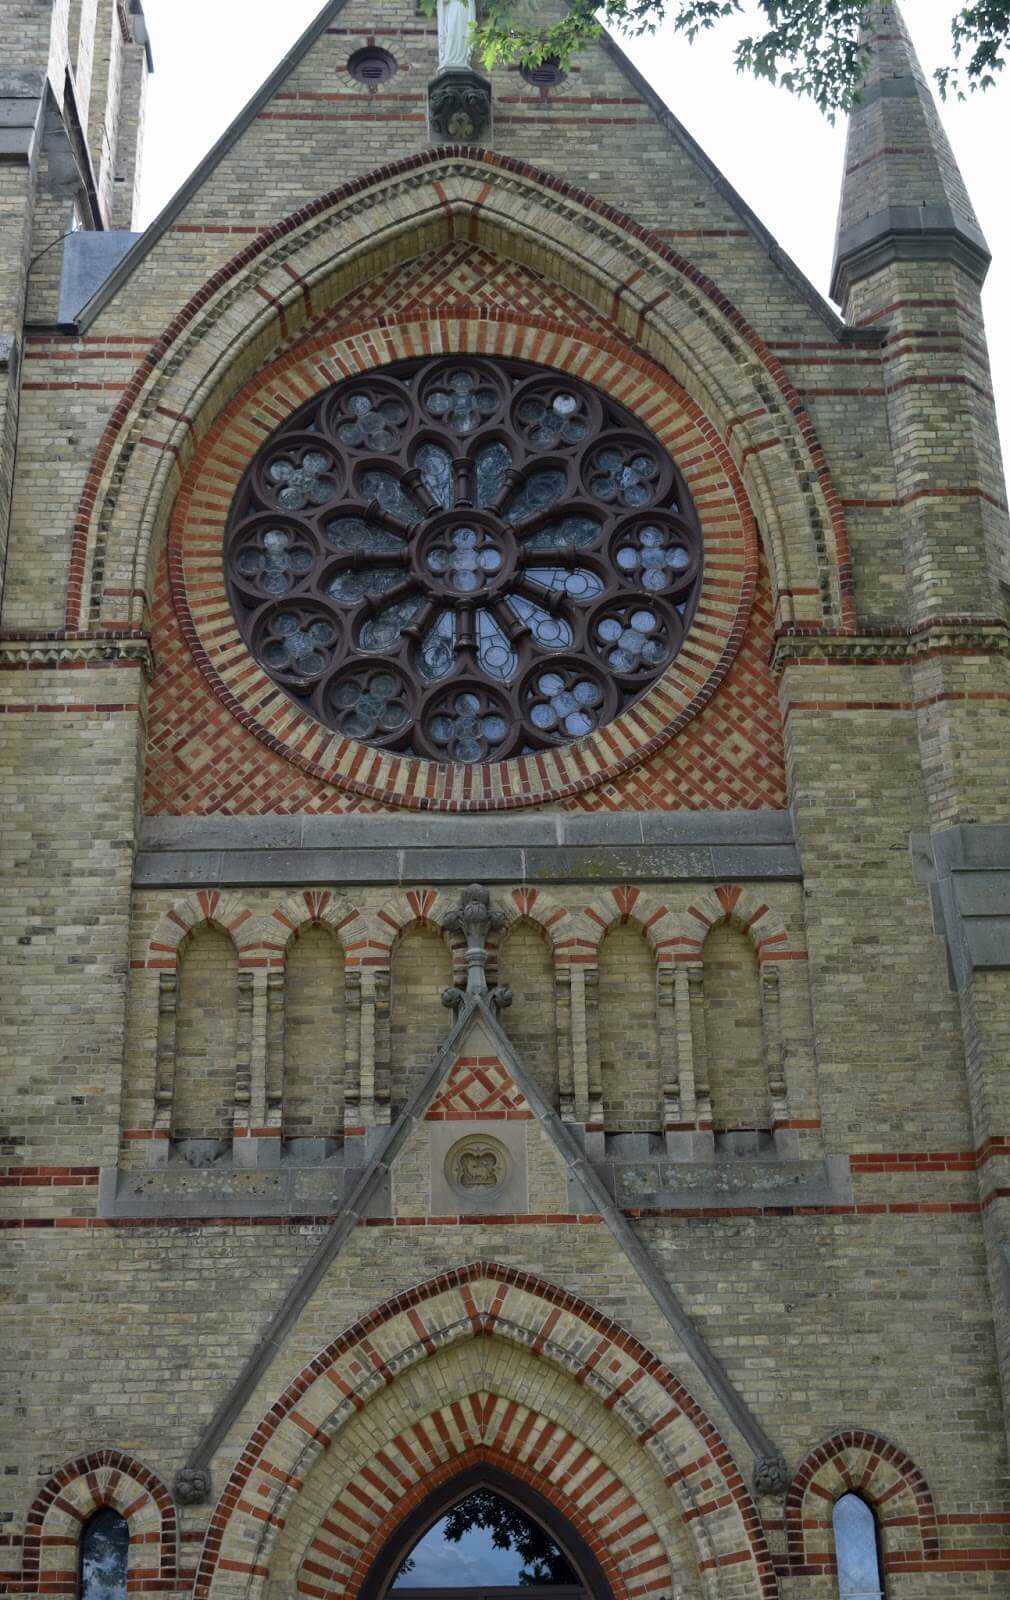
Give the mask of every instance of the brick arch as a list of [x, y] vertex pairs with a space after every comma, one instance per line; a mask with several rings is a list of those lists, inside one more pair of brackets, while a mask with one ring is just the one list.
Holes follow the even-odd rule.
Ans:
[[160, 919], [148, 943], [145, 965], [149, 969], [175, 969], [186, 946], [201, 927], [212, 926], [224, 933], [235, 946], [241, 964], [248, 964], [260, 948], [261, 934], [253, 912], [237, 894], [206, 890], [177, 901]]
[[443, 926], [444, 920], [458, 904], [458, 896], [450, 892], [428, 888], [410, 890], [387, 901], [374, 915], [372, 920], [375, 930], [374, 943], [377, 957], [385, 966], [390, 964], [395, 945], [410, 927], [417, 925], [433, 930], [446, 942], [452, 955], [454, 973], [465, 969], [465, 942], [460, 935], [447, 933]]
[[606, 891], [583, 910], [582, 917], [588, 929], [590, 943], [595, 953], [610, 930], [617, 926], [632, 926], [642, 933], [656, 962], [667, 963], [673, 960], [682, 938], [682, 920], [665, 905], [647, 892], [632, 886], [616, 886]]
[[[69, 627], [123, 609], [134, 623], [155, 532], [164, 519], [179, 469], [229, 391], [226, 369], [248, 371], [249, 357], [293, 337], [351, 281], [365, 281], [383, 263], [414, 253], [419, 229], [427, 240], [462, 236], [508, 247], [518, 260], [552, 259], [552, 279], [579, 282], [590, 304], [612, 317], [616, 331], [656, 358], [686, 389], [745, 474], [769, 533], [770, 557], [788, 621], [807, 608], [821, 621], [821, 607], [807, 595], [810, 577], [830, 588], [832, 621], [854, 626], [845, 514], [805, 404], [774, 354], [722, 291], [693, 264], [627, 215], [554, 176], [495, 151], [445, 146], [408, 157], [340, 186], [263, 231], [209, 278], [177, 315], [143, 360], [112, 413], [88, 476], [75, 523], [66, 619]], [[781, 508], [792, 501], [802, 508], [802, 523], [790, 530], [807, 544], [804, 556], [786, 550]], [[104, 613], [97, 572], [128, 600]], [[119, 505], [143, 508], [132, 533]], [[170, 408], [163, 398], [170, 382], [175, 403]]]
[[759, 964], [796, 959], [804, 954], [791, 946], [789, 931], [782, 916], [751, 890], [735, 885], [725, 884], [706, 894], [695, 898], [687, 909], [685, 921], [690, 932], [681, 942], [681, 959], [700, 959], [705, 940], [714, 927], [723, 922], [727, 922], [748, 937], [754, 947]]
[[[366, 1503], [354, 1504], [351, 1517], [338, 1496], [324, 1520], [326, 1555], [314, 1546], [300, 1567], [298, 1591], [312, 1600], [357, 1600], [376, 1560], [402, 1520], [440, 1488], [469, 1469], [487, 1465], [537, 1491], [576, 1530], [598, 1562], [615, 1600], [669, 1596], [672, 1590], [671, 1562], [659, 1533], [612, 1466], [587, 1447], [575, 1433], [508, 1396], [474, 1392], [437, 1409], [386, 1443], [359, 1476], [371, 1487]], [[335, 1551], [341, 1524], [363, 1546], [354, 1554]], [[579, 1480], [568, 1493], [551, 1475], [575, 1469]], [[395, 1482], [390, 1485], [388, 1464], [397, 1466]]]
[[362, 912], [328, 889], [308, 889], [288, 896], [257, 923], [257, 931], [260, 947], [267, 965], [274, 968], [281, 968], [292, 945], [308, 928], [321, 925], [329, 929], [341, 947], [348, 966], [359, 966], [367, 962], [369, 951], [373, 949]]
[[854, 1492], [866, 1500], [876, 1514], [881, 1534], [885, 1572], [896, 1572], [940, 1559], [941, 1552], [938, 1519], [934, 1499], [924, 1474], [905, 1450], [867, 1428], [839, 1431], [812, 1449], [799, 1465], [785, 1500], [785, 1522], [789, 1568], [794, 1573], [835, 1573], [832, 1513], [835, 1502], [845, 1493]]
[[544, 936], [556, 960], [560, 951], [566, 948], [571, 929], [572, 919], [569, 910], [536, 887], [513, 888], [501, 903], [509, 919], [506, 927], [496, 939], [500, 948], [512, 927], [520, 921], [525, 920], [535, 925]]
[[[721, 1595], [721, 1572], [733, 1570], [733, 1597], [773, 1600], [779, 1592], [760, 1519], [749, 1490], [723, 1437], [676, 1376], [636, 1338], [579, 1297], [530, 1274], [488, 1261], [445, 1272], [376, 1307], [313, 1358], [266, 1411], [241, 1453], [211, 1517], [194, 1588], [194, 1600], [235, 1592], [239, 1572], [243, 1594], [259, 1593], [271, 1572], [270, 1561], [279, 1530], [291, 1530], [294, 1505], [317, 1461], [341, 1461], [343, 1452], [329, 1450], [338, 1433], [360, 1417], [372, 1439], [372, 1404], [394, 1403], [396, 1379], [422, 1362], [443, 1357], [452, 1346], [478, 1338], [500, 1339], [564, 1372], [625, 1429], [659, 1474], [701, 1555], [707, 1596]], [[479, 1354], [461, 1365], [470, 1380], [481, 1361]], [[406, 1397], [419, 1392], [413, 1383], [402, 1391]]]
[[107, 1447], [79, 1457], [54, 1472], [36, 1496], [26, 1518], [22, 1570], [22, 1586], [41, 1593], [76, 1593], [78, 1584], [79, 1542], [83, 1527], [98, 1510], [110, 1507], [126, 1519], [130, 1533], [129, 1578], [131, 1588], [175, 1588], [177, 1583], [177, 1511], [168, 1489], [157, 1475], [128, 1453]]

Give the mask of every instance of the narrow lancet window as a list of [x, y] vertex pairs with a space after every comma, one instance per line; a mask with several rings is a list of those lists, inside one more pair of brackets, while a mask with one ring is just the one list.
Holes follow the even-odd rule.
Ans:
[[82, 1533], [80, 1543], [80, 1600], [126, 1600], [129, 1533], [127, 1522], [114, 1510], [106, 1508], [99, 1511], [89, 1520]]
[[840, 1600], [885, 1600], [877, 1523], [873, 1510], [859, 1495], [849, 1493], [843, 1496], [836, 1502], [833, 1513], [833, 1525]]

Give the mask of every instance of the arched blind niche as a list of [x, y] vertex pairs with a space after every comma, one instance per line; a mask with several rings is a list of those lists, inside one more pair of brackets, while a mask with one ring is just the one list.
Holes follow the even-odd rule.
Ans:
[[760, 982], [756, 953], [747, 935], [726, 921], [714, 926], [705, 941], [703, 952], [706, 1039], [713, 1125], [717, 1133], [746, 1129], [768, 1129], [771, 1119], [768, 1089], [764, 1064]]
[[234, 1112], [238, 1021], [238, 957], [232, 941], [221, 929], [207, 925], [198, 928], [182, 953], [178, 990], [173, 1134], [177, 1138], [231, 1138]]
[[612, 927], [600, 944], [598, 975], [599, 1040], [604, 1123], [607, 1133], [658, 1132], [662, 1127], [662, 1082], [656, 996], [656, 966], [644, 935], [631, 925]]
[[860, 1496], [850, 1493], [839, 1498], [833, 1509], [833, 1528], [840, 1600], [885, 1600], [878, 1525], [873, 1510]]
[[448, 1031], [450, 1016], [441, 1001], [441, 991], [452, 983], [452, 965], [450, 953], [440, 934], [432, 928], [416, 922], [405, 930], [393, 949], [390, 974], [391, 1108], [394, 1115], [400, 1111], [418, 1087]]
[[124, 1518], [111, 1508], [103, 1508], [93, 1515], [83, 1529], [80, 1539], [80, 1561], [79, 1586], [80, 1600], [126, 1600], [129, 1544], [129, 1528]]
[[345, 1052], [345, 954], [333, 932], [320, 923], [304, 929], [288, 948], [286, 959], [285, 986], [283, 1124], [285, 1138], [336, 1137], [342, 1130]]
[[530, 920], [521, 917], [510, 929], [499, 951], [498, 980], [513, 990], [513, 1004], [506, 1018], [506, 1027], [524, 1064], [553, 1108], [557, 1110], [559, 1099], [557, 1025], [554, 992], [554, 969], [550, 945], [541, 930]]

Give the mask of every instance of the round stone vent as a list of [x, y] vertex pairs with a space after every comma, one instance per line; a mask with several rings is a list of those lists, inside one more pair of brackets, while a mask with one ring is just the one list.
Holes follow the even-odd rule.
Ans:
[[368, 86], [373, 87], [392, 78], [397, 70], [397, 65], [393, 56], [386, 50], [371, 45], [353, 53], [347, 64], [347, 69], [352, 78]]
[[547, 88], [559, 85], [565, 81], [566, 75], [556, 58], [548, 58], [536, 64], [520, 66], [520, 76], [528, 83], [537, 88]]

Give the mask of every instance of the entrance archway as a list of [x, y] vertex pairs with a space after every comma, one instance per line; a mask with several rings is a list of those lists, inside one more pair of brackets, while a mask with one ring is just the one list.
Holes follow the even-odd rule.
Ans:
[[[449, 1591], [458, 1600], [505, 1600], [512, 1594], [536, 1600], [613, 1600], [612, 1591], [592, 1550], [576, 1528], [535, 1488], [490, 1463], [482, 1462], [447, 1479], [405, 1517], [384, 1544], [360, 1590], [359, 1600], [420, 1600]], [[504, 1572], [472, 1570], [473, 1563], [461, 1558], [455, 1571], [427, 1571], [422, 1560], [415, 1573], [403, 1570], [452, 1510], [471, 1511], [460, 1520], [470, 1521], [478, 1510], [493, 1511], [495, 1501], [503, 1512], [519, 1512], [518, 1520], [542, 1535], [542, 1557], [536, 1564], [541, 1570], [503, 1582]], [[508, 1539], [516, 1565], [518, 1538]]]

